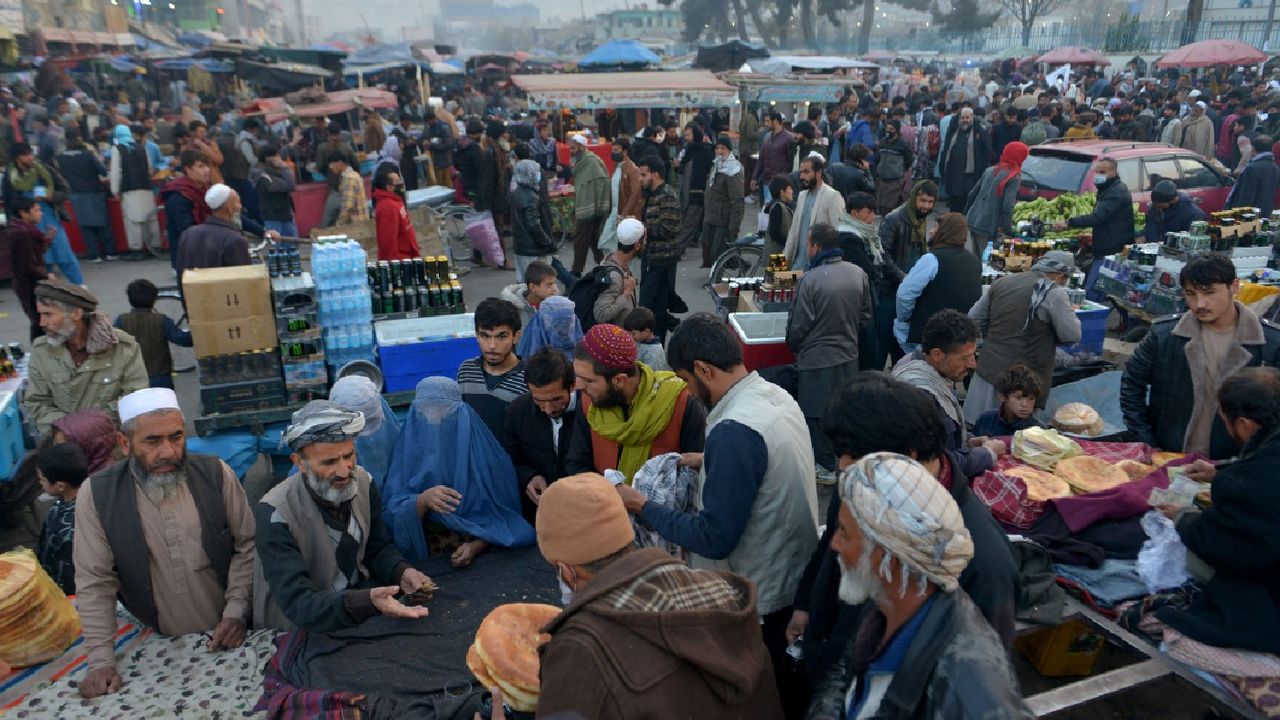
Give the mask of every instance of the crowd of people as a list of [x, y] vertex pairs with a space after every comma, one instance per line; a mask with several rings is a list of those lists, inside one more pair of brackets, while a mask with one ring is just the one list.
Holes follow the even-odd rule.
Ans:
[[[281, 439], [294, 466], [290, 476], [252, 500], [226, 462], [186, 450], [186, 415], [168, 381], [167, 343], [190, 341], [152, 310], [155, 285], [130, 285], [131, 310], [113, 323], [59, 257], [55, 174], [94, 179], [75, 194], [120, 194], [132, 246], [154, 231], [154, 199], [129, 201], [129, 193], [153, 191], [148, 129], [118, 122], [109, 163], [88, 147], [58, 148], [51, 166], [17, 142], [4, 186], [10, 241], [24, 272], [14, 286], [34, 326], [23, 411], [40, 442], [1, 493], [4, 528], [25, 529], [49, 575], [78, 598], [89, 668], [79, 690], [90, 699], [146, 679], [121, 676], [113, 652], [117, 603], [162, 635], [206, 633], [211, 651], [240, 646], [249, 628], [334, 632], [382, 615], [422, 622], [428, 609], [400, 601], [433, 585], [414, 564], [441, 554], [461, 569], [489, 550], [536, 545], [557, 576], [566, 606], [541, 653], [540, 714], [559, 717], [1030, 717], [1010, 661], [1022, 581], [1011, 541], [969, 485], [1009, 452], [1003, 437], [1041, 422], [1058, 347], [1082, 337], [1066, 288], [1078, 265], [1071, 253], [1057, 250], [981, 289], [981, 251], [991, 238], [1007, 234], [1028, 148], [1048, 138], [1166, 132], [1201, 143], [1206, 90], [1118, 75], [1089, 77], [1076, 93], [1011, 77], [950, 99], [962, 83], [872, 85], [797, 122], [749, 107], [734, 139], [719, 114], [629, 131], [617, 115], [603, 114], [597, 132], [612, 144], [613, 174], [575, 133], [570, 167], [559, 163], [550, 121], [537, 114], [508, 123], [472, 91], [429, 116], [422, 134], [369, 115], [362, 143], [377, 159], [371, 215], [353, 150], [341, 129], [317, 123], [282, 143], [256, 120], [207, 140], [210, 117], [189, 122], [174, 176], [161, 191], [176, 270], [249, 263], [240, 231], [296, 233], [285, 197], [308, 165], [329, 177], [331, 225], [374, 218], [382, 258], [418, 252], [401, 193], [424, 178], [403, 164], [415, 143], [431, 156], [430, 180], [456, 185], [510, 237], [517, 282], [473, 306], [477, 353], [449, 377], [425, 377], [402, 419], [367, 378], [347, 377], [294, 414]], [[1157, 321], [1124, 368], [1120, 401], [1128, 428], [1154, 448], [1201, 453], [1189, 474], [1213, 481], [1213, 505], [1199, 512], [1168, 508], [1205, 589], [1198, 601], [1161, 619], [1205, 643], [1280, 654], [1280, 507], [1270, 470], [1280, 443], [1280, 331], [1237, 300], [1240, 285], [1230, 259], [1209, 253], [1189, 261], [1179, 278], [1189, 311]], [[699, 247], [704, 267], [738, 234], [747, 203], [767, 214], [766, 243], [803, 270], [784, 336], [796, 357], [792, 376], [748, 371], [738, 339], [718, 316], [690, 311], [676, 291], [676, 269], [686, 249]], [[1246, 119], [1270, 84], [1217, 88], [1230, 113], [1219, 148], [1243, 176], [1269, 155], [1270, 139]], [[1098, 210], [1069, 222], [1094, 227], [1096, 256], [1134, 241], [1129, 196], [1111, 158], [1097, 160]], [[557, 173], [575, 180], [572, 269], [557, 268], [547, 217], [547, 181]], [[1166, 229], [1187, 219], [1179, 193], [1156, 187]], [[57, 499], [40, 527], [36, 521], [41, 491]], [[817, 501], [820, 486], [835, 488], [825, 509]]]

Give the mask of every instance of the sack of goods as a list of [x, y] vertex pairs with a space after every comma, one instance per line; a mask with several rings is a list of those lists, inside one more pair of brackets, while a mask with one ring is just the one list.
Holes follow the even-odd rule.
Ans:
[[31, 551], [23, 549], [0, 554], [0, 663], [15, 667], [23, 667], [47, 662], [59, 656], [77, 639], [81, 630], [80, 619], [72, 603], [44, 570]]
[[541, 628], [560, 613], [561, 609], [554, 606], [541, 604], [514, 603], [497, 606], [482, 622], [466, 658], [468, 667], [485, 688], [500, 687], [506, 702], [513, 710], [526, 713], [536, 712], [540, 690], [540, 665], [538, 648], [550, 639], [548, 635], [540, 633]]
[[1096, 410], [1087, 404], [1078, 402], [1071, 402], [1063, 405], [1056, 410], [1053, 416], [1053, 426], [1063, 432], [1089, 437], [1101, 435], [1104, 425], [1102, 418]]

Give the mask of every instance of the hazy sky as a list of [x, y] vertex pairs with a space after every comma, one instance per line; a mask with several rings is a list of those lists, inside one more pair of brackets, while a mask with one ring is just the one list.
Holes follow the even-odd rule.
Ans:
[[[583, 3], [589, 17], [593, 14], [611, 9], [626, 7], [629, 3], [624, 0], [497, 0], [501, 3], [508, 4], [525, 1], [535, 3], [540, 9], [544, 17], [577, 17], [581, 15]], [[645, 0], [649, 7], [653, 8], [662, 6], [655, 0]], [[629, 4], [632, 8], [641, 4], [632, 0]], [[678, 2], [672, 6], [678, 8]]]

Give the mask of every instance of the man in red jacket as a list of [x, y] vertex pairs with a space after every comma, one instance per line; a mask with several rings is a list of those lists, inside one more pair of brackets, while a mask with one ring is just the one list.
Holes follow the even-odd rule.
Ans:
[[3, 238], [10, 249], [13, 275], [12, 286], [23, 310], [30, 320], [30, 339], [34, 340], [44, 335], [36, 308], [34, 291], [37, 284], [42, 280], [54, 278], [47, 270], [43, 257], [51, 239], [52, 231], [43, 232], [36, 227], [43, 217], [40, 205], [30, 198], [16, 197], [7, 209], [10, 214], [10, 221]]
[[407, 212], [405, 201], [399, 190], [401, 178], [398, 172], [390, 169], [391, 166], [383, 165], [372, 184], [378, 258], [380, 261], [409, 260], [420, 256], [415, 232]]

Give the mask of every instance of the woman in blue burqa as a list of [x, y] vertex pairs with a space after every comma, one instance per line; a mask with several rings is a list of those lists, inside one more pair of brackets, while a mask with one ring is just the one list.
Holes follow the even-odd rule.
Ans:
[[531, 545], [535, 540], [534, 528], [521, 516], [517, 476], [508, 454], [471, 407], [463, 402], [459, 385], [451, 378], [429, 376], [418, 383], [415, 398], [392, 456], [384, 498], [385, 513], [396, 543], [410, 562], [420, 562], [428, 556], [448, 552], [455, 567], [466, 566], [490, 545], [517, 547]]
[[543, 347], [550, 346], [560, 350], [572, 362], [574, 348], [583, 337], [580, 321], [575, 313], [575, 303], [566, 297], [556, 295], [543, 300], [528, 327], [523, 330], [516, 351], [520, 358], [530, 358]]
[[363, 413], [365, 420], [365, 426], [356, 439], [357, 463], [369, 473], [380, 493], [385, 497], [385, 480], [393, 451], [401, 433], [400, 423], [372, 380], [362, 376], [348, 376], [339, 379], [332, 387], [329, 400], [348, 410]]

